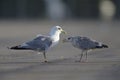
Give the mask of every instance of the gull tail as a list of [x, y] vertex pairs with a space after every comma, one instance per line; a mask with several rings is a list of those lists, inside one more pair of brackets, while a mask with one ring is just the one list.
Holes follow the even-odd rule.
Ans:
[[108, 45], [102, 44], [97, 46], [95, 47], [97, 48], [108, 48]]
[[20, 44], [19, 46], [7, 47], [8, 49], [17, 50], [28, 50], [28, 48], [21, 47]]

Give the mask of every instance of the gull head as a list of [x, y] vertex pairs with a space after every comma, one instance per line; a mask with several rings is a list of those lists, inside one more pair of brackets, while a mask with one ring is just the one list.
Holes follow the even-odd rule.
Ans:
[[52, 28], [50, 34], [50, 36], [53, 42], [52, 46], [56, 45], [56, 43], [57, 45], [60, 39], [60, 34], [63, 33], [65, 34], [66, 33], [60, 26], [56, 26]]
[[64, 39], [63, 38], [63, 43], [66, 42], [72, 42], [74, 38], [73, 37], [69, 37]]
[[53, 35], [58, 36], [62, 33], [66, 34], [66, 32], [59, 26], [55, 26], [51, 29], [50, 36], [55, 36]]

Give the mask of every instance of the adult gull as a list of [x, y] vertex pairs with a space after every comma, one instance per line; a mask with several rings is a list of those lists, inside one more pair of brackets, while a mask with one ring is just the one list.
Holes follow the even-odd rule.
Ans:
[[47, 62], [46, 53], [48, 49], [58, 44], [58, 43], [60, 39], [60, 35], [61, 33], [65, 33], [65, 32], [60, 26], [56, 26], [52, 28], [49, 34], [49, 36], [41, 35], [39, 35], [34, 39], [30, 41], [24, 43], [20, 45], [11, 47], [8, 49], [19, 50], [33, 50], [38, 52], [42, 52], [44, 56], [44, 62]]
[[87, 54], [89, 50], [97, 49], [100, 48], [98, 49], [104, 48], [108, 48], [108, 46], [104, 44], [103, 44], [100, 42], [98, 42], [87, 37], [75, 36], [73, 37], [68, 37], [65, 39], [63, 39], [63, 42], [71, 42], [74, 47], [82, 50], [81, 55], [79, 61], [80, 62], [81, 62], [83, 54], [85, 53], [86, 55], [86, 61], [87, 59]]

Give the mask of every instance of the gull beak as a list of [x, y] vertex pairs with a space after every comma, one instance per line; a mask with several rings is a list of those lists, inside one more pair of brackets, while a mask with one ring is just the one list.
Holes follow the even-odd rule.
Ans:
[[68, 41], [65, 39], [62, 40], [63, 44], [64, 43]]
[[61, 33], [66, 34], [67, 34], [67, 32], [63, 30], [61, 30]]

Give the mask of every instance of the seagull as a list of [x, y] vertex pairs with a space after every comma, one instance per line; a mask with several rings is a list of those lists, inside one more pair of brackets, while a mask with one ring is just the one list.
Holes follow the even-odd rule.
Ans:
[[89, 50], [98, 49], [104, 48], [108, 48], [108, 46], [100, 42], [98, 42], [95, 40], [91, 39], [87, 37], [75, 36], [73, 37], [68, 37], [64, 39], [63, 38], [63, 42], [71, 42], [74, 47], [82, 50], [80, 57], [81, 58], [77, 61], [80, 62], [81, 62], [83, 54], [85, 53], [86, 55], [86, 61], [87, 59], [87, 54]]
[[48, 50], [49, 49], [52, 47], [53, 47], [58, 44], [58, 43], [60, 39], [60, 34], [62, 33], [66, 34], [66, 32], [59, 26], [54, 26], [51, 30], [49, 34], [49, 36], [39, 34], [38, 36], [37, 34], [37, 37], [30, 41], [24, 43], [20, 45], [11, 47], [8, 49], [17, 50], [33, 50], [38, 52], [38, 53], [42, 52], [44, 57], [44, 62], [47, 62], [46, 53]]

